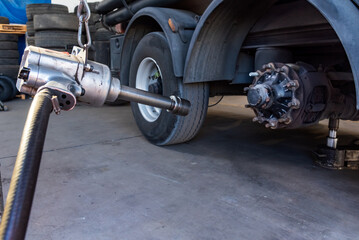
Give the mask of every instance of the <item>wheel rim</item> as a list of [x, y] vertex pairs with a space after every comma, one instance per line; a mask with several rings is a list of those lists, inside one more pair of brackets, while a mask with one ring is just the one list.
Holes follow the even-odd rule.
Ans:
[[[161, 83], [162, 79], [162, 74], [160, 69], [158, 65], [154, 59], [148, 57], [143, 59], [140, 64], [137, 71], [136, 78], [136, 88], [141, 90], [148, 91], [149, 90], [149, 86], [153, 84], [157, 84]], [[153, 122], [157, 120], [160, 116], [162, 109], [142, 104], [138, 104], [139, 109], [141, 113], [145, 120], [149, 122]], [[157, 93], [162, 95], [162, 90]]]

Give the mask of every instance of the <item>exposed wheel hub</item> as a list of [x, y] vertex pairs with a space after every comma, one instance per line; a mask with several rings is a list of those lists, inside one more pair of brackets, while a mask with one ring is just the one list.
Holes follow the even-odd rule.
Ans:
[[331, 117], [346, 120], [355, 120], [359, 119], [359, 111], [357, 111], [355, 103], [356, 99], [355, 92], [343, 92], [345, 89], [334, 88], [327, 72], [318, 71], [311, 65], [301, 62], [294, 64], [272, 63], [264, 65], [262, 69], [250, 74], [254, 79], [253, 83], [245, 89], [248, 93], [247, 98], [249, 103], [246, 107], [252, 108], [257, 116], [252, 120], [264, 124], [268, 128], [294, 128], [316, 124], [321, 120]]
[[258, 84], [258, 85], [250, 87], [248, 91], [248, 93], [247, 98], [250, 106], [252, 107], [256, 107], [267, 108], [271, 106], [270, 100], [272, 99], [270, 95], [271, 95], [271, 90], [269, 86], [264, 84]]
[[250, 103], [246, 106], [252, 108], [256, 114], [256, 116], [253, 120], [261, 123], [265, 123], [267, 127], [274, 129], [290, 123], [292, 120], [292, 111], [299, 108], [300, 102], [296, 96], [296, 92], [299, 87], [299, 78], [295, 71], [289, 65], [271, 63], [266, 65], [265, 65], [263, 69], [256, 72], [255, 74], [255, 79], [252, 85], [245, 89], [248, 93], [247, 95], [248, 103]]
[[158, 79], [158, 81], [153, 83], [148, 86], [148, 91], [152, 93], [158, 94], [162, 94], [162, 85], [160, 81]]

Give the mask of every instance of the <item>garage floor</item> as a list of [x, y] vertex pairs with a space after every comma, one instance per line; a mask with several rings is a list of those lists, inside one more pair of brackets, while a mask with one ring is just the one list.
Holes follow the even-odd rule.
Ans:
[[[149, 144], [141, 135], [134, 122], [129, 106], [94, 108], [79, 105], [74, 111], [51, 116], [47, 138], [33, 207], [26, 239], [101, 239], [152, 240], [163, 239], [170, 240], [279, 239], [359, 239], [359, 171], [333, 171], [315, 167], [312, 162], [311, 151], [319, 144], [324, 142], [327, 131], [326, 123], [304, 129], [271, 131], [251, 122], [252, 113], [233, 97], [226, 97], [222, 103], [210, 109], [205, 124], [197, 138], [188, 143], [169, 147], [159, 147]], [[31, 100], [18, 100], [7, 103], [10, 112], [0, 112], [0, 151], [1, 171], [4, 194], [8, 191], [9, 183], [26, 115]], [[359, 135], [358, 123], [341, 122], [341, 143], [349, 142]]]

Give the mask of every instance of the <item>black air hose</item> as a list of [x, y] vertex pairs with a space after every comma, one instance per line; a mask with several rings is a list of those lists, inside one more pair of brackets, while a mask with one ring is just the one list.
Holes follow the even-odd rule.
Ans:
[[44, 89], [36, 95], [31, 105], [24, 128], [17, 157], [16, 160], [4, 211], [2, 218], [0, 229], [0, 240], [19, 240], [25, 238], [26, 231], [29, 218], [39, 170], [49, 117], [52, 110], [52, 95], [50, 90]]
[[133, 13], [135, 13], [143, 8], [148, 7], [164, 7], [169, 6], [172, 4], [179, 2], [179, 0], [137, 0], [129, 4], [129, 9], [127, 8], [121, 8], [115, 11], [111, 12], [106, 15], [105, 16], [105, 24], [109, 26], [113, 26], [119, 23], [124, 22], [130, 19], [133, 15]]
[[[125, 5], [123, 5], [123, 1], [119, 0], [104, 0], [100, 2], [99, 3], [96, 7], [96, 12], [99, 14], [105, 14], [112, 11], [113, 10], [117, 8], [121, 8]], [[130, 1], [125, 1], [128, 2], [132, 2]]]

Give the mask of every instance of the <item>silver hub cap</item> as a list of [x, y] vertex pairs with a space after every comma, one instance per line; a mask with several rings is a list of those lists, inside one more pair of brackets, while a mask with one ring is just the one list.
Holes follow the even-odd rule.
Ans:
[[[155, 60], [149, 57], [148, 57], [144, 59], [143, 59], [138, 68], [138, 70], [136, 76], [136, 88], [141, 90], [148, 91], [151, 84], [156, 84], [158, 80], [159, 77], [163, 78], [159, 67]], [[159, 117], [161, 113], [162, 109], [142, 104], [138, 104], [139, 109], [142, 115], [148, 122], [152, 122], [156, 121]]]

